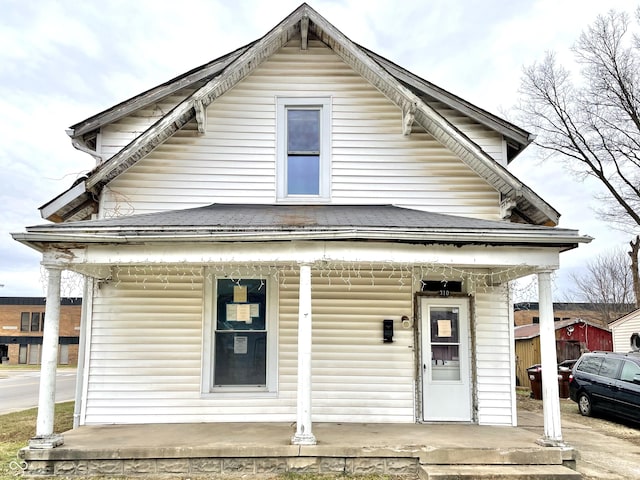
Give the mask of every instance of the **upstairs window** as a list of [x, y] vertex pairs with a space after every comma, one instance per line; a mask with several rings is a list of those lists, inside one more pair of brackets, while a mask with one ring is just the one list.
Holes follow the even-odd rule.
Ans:
[[330, 98], [278, 98], [277, 105], [278, 153], [277, 176], [277, 185], [278, 199], [295, 202], [324, 201], [330, 200]]
[[30, 313], [28, 312], [21, 312], [21, 323], [20, 330], [23, 331], [30, 331]]

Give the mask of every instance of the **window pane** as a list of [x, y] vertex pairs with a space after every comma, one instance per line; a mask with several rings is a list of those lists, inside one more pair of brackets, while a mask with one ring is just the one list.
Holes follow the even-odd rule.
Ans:
[[27, 354], [28, 346], [25, 344], [20, 344], [19, 347], [19, 364], [26, 364], [27, 362]]
[[287, 112], [287, 138], [288, 152], [297, 152], [312, 153], [319, 152], [320, 148], [320, 110], [317, 109], [309, 110], [288, 109]]
[[214, 385], [219, 386], [229, 386], [252, 385], [261, 386], [266, 384], [266, 332], [252, 332], [217, 332], [215, 342], [216, 355], [215, 362]]
[[619, 359], [605, 358], [600, 368], [599, 375], [611, 378], [615, 378], [617, 372], [619, 367], [622, 360]]
[[69, 345], [67, 344], [61, 344], [59, 347], [59, 361], [58, 363], [62, 365], [68, 365], [69, 363]]
[[267, 334], [266, 330], [267, 294], [267, 282], [262, 279], [243, 279], [239, 280], [219, 279], [217, 283], [217, 316], [216, 320], [214, 373], [213, 384], [217, 386], [266, 386]]
[[437, 343], [459, 343], [458, 322], [459, 309], [456, 307], [431, 307], [430, 313], [431, 341]]
[[21, 315], [21, 328], [20, 326], [21, 331], [29, 331], [30, 323], [30, 314], [27, 312], [22, 312]]
[[432, 345], [432, 370], [432, 381], [459, 381], [461, 377], [459, 357], [459, 345]]
[[603, 358], [601, 357], [587, 357], [580, 363], [577, 369], [586, 373], [597, 374], [600, 368]]
[[34, 365], [39, 364], [40, 362], [40, 345], [34, 344], [29, 345], [28, 363]]
[[266, 300], [267, 286], [265, 280], [257, 279], [244, 279], [237, 281], [225, 279], [219, 279], [217, 285], [217, 317], [216, 330], [266, 330]]
[[289, 156], [287, 168], [287, 194], [314, 195], [319, 195], [320, 160], [319, 156]]
[[31, 318], [31, 331], [39, 331], [40, 329], [40, 313], [38, 312], [33, 312]]
[[636, 375], [640, 375], [640, 367], [634, 363], [629, 361], [625, 361], [621, 374], [620, 379], [627, 382], [633, 382], [634, 376]]

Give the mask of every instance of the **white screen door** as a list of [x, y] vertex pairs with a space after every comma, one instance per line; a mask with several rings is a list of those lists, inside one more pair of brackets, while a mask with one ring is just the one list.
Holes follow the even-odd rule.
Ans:
[[423, 420], [428, 421], [471, 421], [471, 383], [469, 353], [469, 301], [465, 298], [430, 298], [422, 297], [421, 302], [422, 359], [423, 411]]

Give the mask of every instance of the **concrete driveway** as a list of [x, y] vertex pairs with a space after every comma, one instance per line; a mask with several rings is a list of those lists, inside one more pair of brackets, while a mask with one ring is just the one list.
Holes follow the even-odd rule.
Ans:
[[[577, 469], [583, 476], [584, 480], [627, 480], [640, 478], [640, 427], [612, 419], [583, 417], [579, 414], [575, 403], [568, 400], [561, 400], [562, 416], [562, 431], [564, 440], [578, 451]], [[542, 401], [528, 400], [525, 405], [520, 401], [518, 417], [519, 421], [519, 426], [535, 432], [542, 432], [543, 419], [541, 407]]]

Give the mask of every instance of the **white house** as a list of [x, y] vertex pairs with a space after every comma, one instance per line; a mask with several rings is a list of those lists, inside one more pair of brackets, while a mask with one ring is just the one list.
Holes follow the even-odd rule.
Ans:
[[507, 170], [510, 162], [532, 141], [526, 131], [473, 105], [351, 41], [305, 3], [262, 38], [70, 127], [71, 144], [98, 160], [92, 171], [39, 209], [49, 224], [28, 227], [13, 238], [41, 252], [48, 275], [47, 321], [36, 447], [60, 445], [64, 438], [52, 431], [54, 362], [47, 361], [56, 343], [61, 270], [70, 270], [86, 276], [77, 412], [77, 425], [207, 422], [297, 422], [293, 444], [314, 444], [313, 422], [413, 423], [443, 421], [496, 425], [516, 425], [513, 322], [508, 282], [532, 273], [539, 276], [541, 337], [545, 378], [545, 441], [561, 444], [550, 277], [559, 264], [559, 254], [591, 239], [574, 230], [557, 227], [560, 214]]
[[640, 350], [640, 309], [637, 309], [623, 316], [608, 325], [612, 332], [613, 342], [613, 350], [616, 352], [623, 352], [636, 351]]

